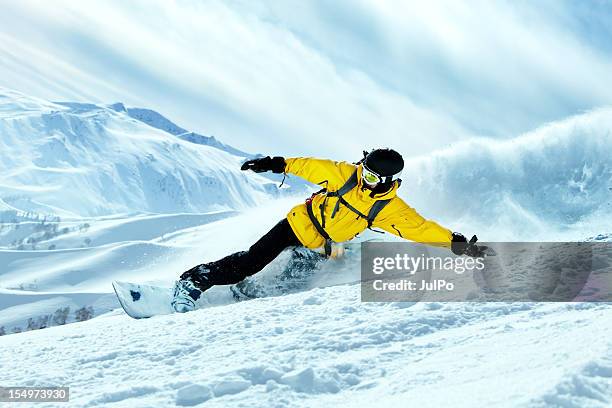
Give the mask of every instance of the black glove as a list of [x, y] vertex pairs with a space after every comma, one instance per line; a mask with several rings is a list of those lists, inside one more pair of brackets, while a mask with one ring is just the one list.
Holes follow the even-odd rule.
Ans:
[[276, 173], [284, 173], [286, 164], [285, 159], [282, 157], [277, 156], [272, 158], [268, 156], [265, 157], [251, 160], [249, 160], [242, 164], [241, 170], [245, 171], [247, 170], [251, 170], [258, 173], [269, 171]]
[[472, 257], [484, 257], [487, 246], [480, 246], [476, 245], [477, 240], [477, 236], [473, 234], [473, 236], [468, 243], [467, 238], [460, 233], [454, 232], [452, 235], [451, 250], [454, 254], [459, 255], [466, 255]]

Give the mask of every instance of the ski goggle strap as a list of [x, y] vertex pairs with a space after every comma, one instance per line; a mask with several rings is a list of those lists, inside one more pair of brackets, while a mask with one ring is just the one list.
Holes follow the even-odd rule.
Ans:
[[362, 179], [369, 185], [374, 185], [380, 183], [388, 183], [397, 180], [401, 175], [401, 171], [391, 176], [381, 176], [367, 168], [364, 162], [363, 164], [362, 175]]

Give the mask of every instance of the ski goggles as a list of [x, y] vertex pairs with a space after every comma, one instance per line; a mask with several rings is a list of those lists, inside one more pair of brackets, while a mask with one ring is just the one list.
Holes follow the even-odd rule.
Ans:
[[394, 181], [398, 179], [401, 175], [401, 171], [391, 176], [381, 176], [374, 172], [369, 169], [363, 163], [362, 174], [362, 180], [367, 184], [371, 186], [377, 185], [379, 183], [386, 183]]

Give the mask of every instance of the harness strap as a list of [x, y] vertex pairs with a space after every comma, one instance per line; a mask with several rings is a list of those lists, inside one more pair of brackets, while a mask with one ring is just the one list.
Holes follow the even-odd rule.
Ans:
[[[368, 216], [367, 216], [362, 213], [341, 197], [339, 197], [337, 206], [340, 202], [341, 203], [354, 213], [360, 218], [368, 219]], [[332, 219], [334, 216], [334, 214], [332, 214]]]
[[353, 173], [340, 189], [328, 193], [328, 196], [341, 196], [347, 193], [355, 187], [356, 187], [358, 183], [357, 176], [357, 168]]
[[[342, 199], [342, 196], [350, 191], [357, 186], [358, 182], [357, 177], [357, 171], [356, 169], [349, 178], [339, 190], [330, 192], [327, 193], [327, 197], [337, 197], [339, 198], [335, 205], [330, 218], [334, 218], [338, 210], [341, 203], [346, 205], [348, 203]], [[355, 209], [351, 207], [348, 208], [355, 212]]]
[[322, 226], [321, 224], [315, 216], [312, 207], [312, 200], [308, 200], [306, 203], [307, 212], [311, 221], [315, 228], [319, 233], [325, 239], [324, 250], [327, 257], [331, 256], [332, 248], [332, 239]]
[[367, 217], [365, 217], [368, 223], [368, 227], [370, 230], [374, 221], [377, 216], [382, 210], [382, 209], [392, 200], [389, 199], [385, 200], [379, 200], [374, 203], [369, 212]]

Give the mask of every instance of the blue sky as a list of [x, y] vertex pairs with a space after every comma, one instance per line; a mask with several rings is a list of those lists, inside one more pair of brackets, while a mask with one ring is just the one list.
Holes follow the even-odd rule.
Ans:
[[211, 135], [246, 151], [287, 155], [315, 155], [351, 159], [363, 149], [388, 144], [408, 155], [422, 155], [474, 136], [509, 138], [545, 123], [612, 103], [612, 3], [608, 1], [436, 1], [432, 2], [335, 0], [331, 1], [180, 1], [147, 0], [82, 2], [61, 0], [52, 2], [3, 2], [0, 17], [0, 85], [54, 100], [77, 100], [110, 103], [117, 101], [158, 110], [182, 126]]

